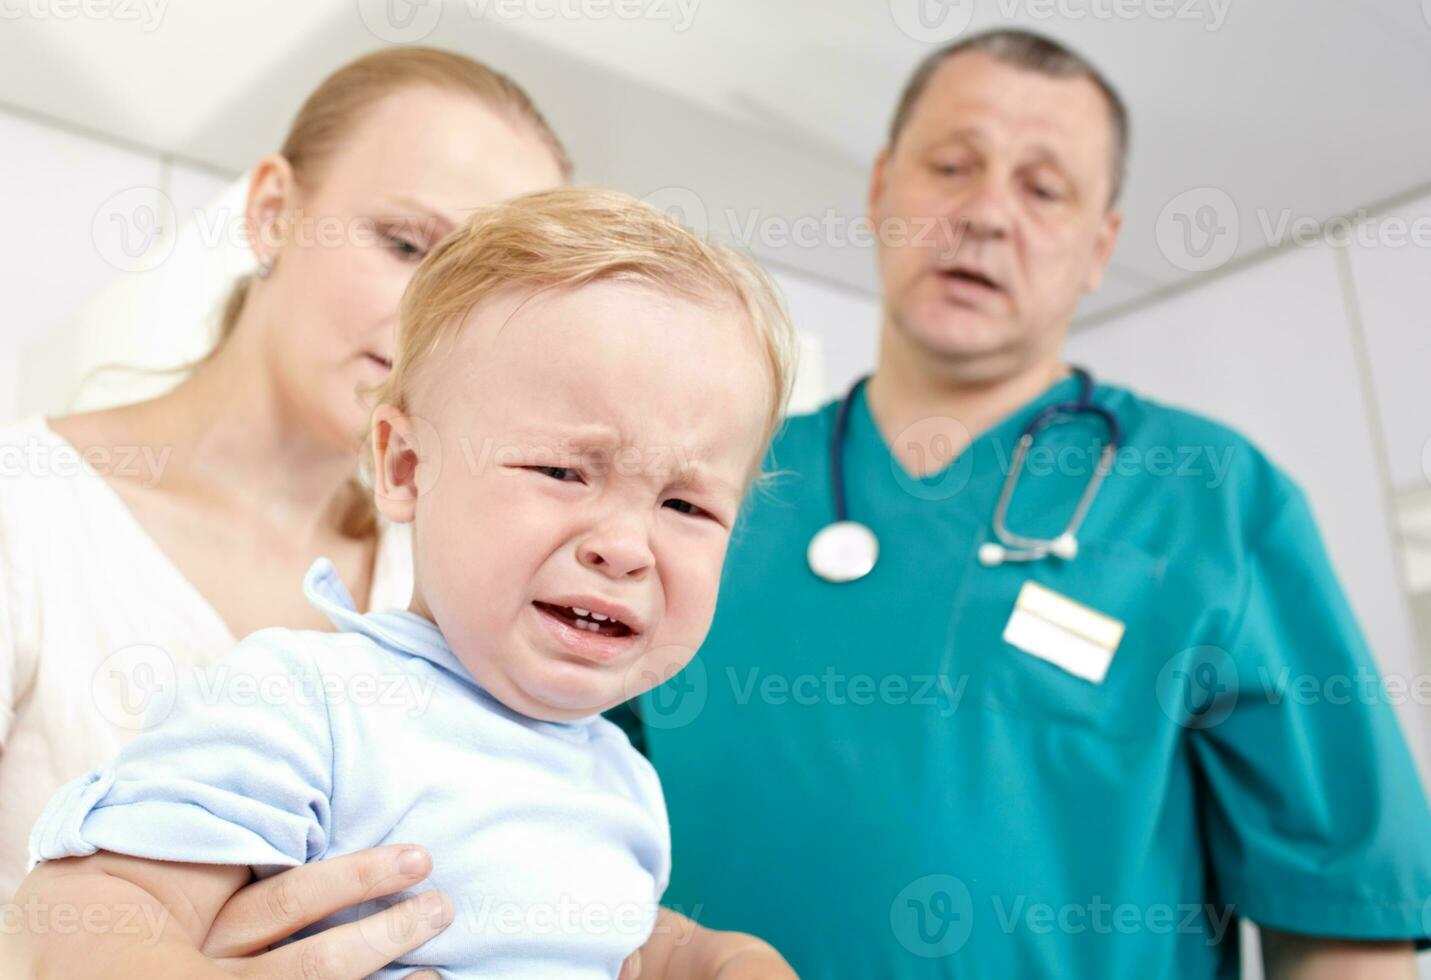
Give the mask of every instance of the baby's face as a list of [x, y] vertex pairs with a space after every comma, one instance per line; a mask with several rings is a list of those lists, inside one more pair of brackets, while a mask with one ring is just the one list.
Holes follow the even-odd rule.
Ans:
[[415, 592], [412, 609], [436, 622], [473, 679], [511, 708], [544, 720], [568, 720], [604, 710], [667, 679], [693, 656], [711, 625], [728, 538], [763, 442], [770, 395], [767, 368], [752, 333], [738, 310], [685, 301], [636, 283], [613, 281], [533, 296], [515, 292], [491, 298], [474, 309], [455, 338], [420, 374], [409, 417], [381, 409], [374, 423], [380, 466], [394, 484], [379, 483], [379, 505], [392, 520], [414, 520]]

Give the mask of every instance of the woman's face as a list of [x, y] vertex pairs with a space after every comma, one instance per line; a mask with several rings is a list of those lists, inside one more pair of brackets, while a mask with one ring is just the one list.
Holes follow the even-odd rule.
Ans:
[[312, 439], [339, 450], [354, 451], [367, 426], [369, 407], [362, 390], [385, 380], [393, 350], [399, 301], [413, 271], [429, 250], [475, 208], [525, 193], [557, 186], [565, 182], [558, 161], [533, 128], [493, 111], [475, 97], [429, 86], [398, 91], [371, 107], [339, 151], [326, 161], [314, 186], [292, 186], [284, 213], [287, 225], [281, 244], [260, 252], [276, 258], [271, 276], [250, 293], [250, 302], [262, 303], [263, 349], [288, 416]]

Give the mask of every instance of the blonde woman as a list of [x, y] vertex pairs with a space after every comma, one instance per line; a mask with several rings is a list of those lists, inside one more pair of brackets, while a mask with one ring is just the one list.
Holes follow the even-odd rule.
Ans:
[[[133, 708], [165, 693], [166, 669], [213, 660], [255, 629], [271, 626], [330, 628], [302, 596], [302, 575], [317, 556], [329, 555], [361, 609], [407, 605], [412, 583], [408, 539], [379, 522], [353, 476], [367, 411], [358, 393], [387, 376], [399, 298], [418, 261], [477, 206], [564, 183], [571, 168], [561, 145], [527, 96], [513, 81], [465, 57], [432, 49], [404, 48], [364, 56], [325, 79], [298, 111], [281, 152], [263, 157], [252, 170], [245, 220], [260, 271], [234, 288], [217, 347], [179, 386], [157, 400], [57, 419], [34, 418], [0, 431], [0, 447], [30, 464], [24, 474], [0, 480], [0, 901], [8, 900], [24, 873], [27, 835], [49, 796], [65, 781], [110, 758], [135, 731]], [[353, 897], [334, 886], [367, 861], [397, 865], [400, 847], [309, 872], [297, 885], [283, 880], [243, 900], [212, 937], [215, 955], [246, 955], [302, 924], [295, 919], [258, 926], [245, 909], [299, 913], [292, 893], [349, 905]], [[117, 459], [141, 448], [164, 466], [134, 477], [74, 467], [76, 457]], [[287, 975], [298, 955], [343, 965], [342, 936], [335, 936], [267, 966], [264, 975]], [[428, 856], [412, 849], [389, 892], [426, 876]], [[363, 975], [379, 965], [365, 960], [332, 975]]]

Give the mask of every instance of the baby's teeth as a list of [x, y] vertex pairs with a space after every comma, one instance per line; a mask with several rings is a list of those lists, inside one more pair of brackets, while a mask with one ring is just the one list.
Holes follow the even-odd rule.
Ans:
[[608, 616], [598, 613], [593, 612], [589, 614], [591, 618], [599, 622], [607, 621]]
[[589, 611], [587, 610], [575, 607], [572, 607], [574, 613], [579, 616], [586, 617], [590, 615]]

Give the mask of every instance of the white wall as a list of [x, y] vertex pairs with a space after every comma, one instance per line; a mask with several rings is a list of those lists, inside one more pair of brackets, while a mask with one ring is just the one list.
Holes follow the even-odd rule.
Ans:
[[93, 297], [127, 280], [132, 287], [164, 273], [167, 261], [155, 265], [144, 257], [169, 253], [181, 222], [229, 184], [230, 177], [32, 117], [0, 111], [0, 197], [14, 233], [0, 238], [0, 266], [10, 287], [0, 292], [0, 422], [37, 411], [59, 413], [71, 405], [85, 360], [115, 346], [109, 343], [122, 335], [140, 345], [154, 345], [153, 313], [128, 302], [117, 304], [112, 321], [86, 314]]
[[767, 267], [783, 295], [795, 326], [805, 340], [802, 352], [802, 374], [806, 382], [801, 388], [799, 405], [792, 400], [792, 411], [811, 411], [820, 404], [845, 392], [853, 381], [871, 370], [875, 359], [880, 308], [876, 298], [857, 289], [833, 285], [788, 269]]

